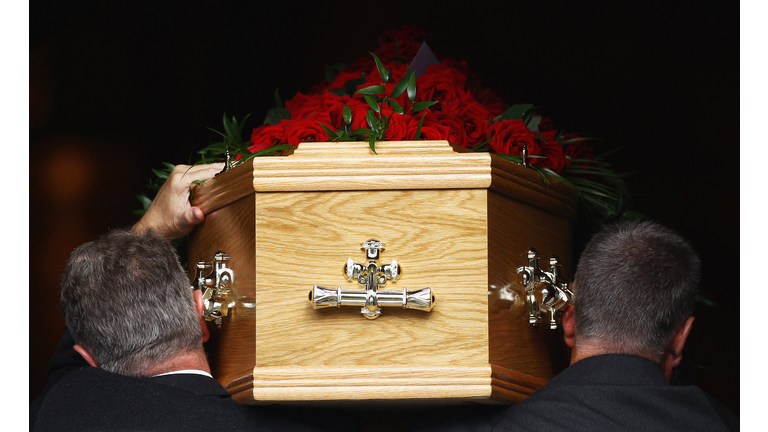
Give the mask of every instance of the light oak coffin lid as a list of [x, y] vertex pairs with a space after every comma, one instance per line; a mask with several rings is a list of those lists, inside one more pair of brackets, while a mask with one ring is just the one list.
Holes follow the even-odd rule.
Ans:
[[301, 143], [289, 156], [257, 157], [196, 187], [193, 196], [193, 204], [199, 206], [206, 215], [253, 192], [278, 192], [360, 190], [452, 189], [479, 188], [490, 188], [546, 210], [569, 218], [574, 216], [575, 204], [574, 191], [567, 186], [555, 181], [546, 184], [537, 172], [488, 153], [476, 152], [457, 146], [453, 146], [446, 141], [398, 141], [394, 142], [377, 142], [375, 155], [366, 142], [339, 142]]

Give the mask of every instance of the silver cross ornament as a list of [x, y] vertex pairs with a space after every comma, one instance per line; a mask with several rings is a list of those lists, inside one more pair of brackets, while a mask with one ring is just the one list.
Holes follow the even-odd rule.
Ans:
[[403, 272], [397, 260], [393, 258], [389, 264], [380, 264], [380, 252], [385, 249], [385, 245], [377, 239], [373, 238], [364, 242], [361, 247], [366, 256], [366, 262], [358, 263], [349, 257], [342, 272], [348, 281], [356, 280], [359, 284], [365, 287], [365, 291], [357, 290], [342, 290], [340, 286], [335, 290], [315, 285], [309, 294], [309, 299], [315, 309], [346, 306], [356, 306], [361, 308], [361, 314], [368, 319], [377, 319], [381, 314], [381, 307], [399, 306], [406, 309], [415, 309], [428, 312], [432, 310], [435, 300], [431, 288], [425, 288], [414, 291], [402, 290], [380, 290], [389, 280], [397, 281]]

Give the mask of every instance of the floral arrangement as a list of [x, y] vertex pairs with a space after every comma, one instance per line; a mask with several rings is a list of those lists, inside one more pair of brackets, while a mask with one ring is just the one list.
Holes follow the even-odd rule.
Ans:
[[[234, 165], [254, 157], [279, 155], [302, 142], [341, 141], [367, 141], [374, 152], [376, 141], [427, 140], [443, 140], [477, 151], [490, 152], [517, 163], [526, 163], [540, 174], [545, 183], [555, 180], [568, 184], [578, 193], [582, 209], [590, 213], [589, 218], [603, 220], [638, 215], [627, 211], [627, 189], [622, 179], [601, 156], [596, 157], [594, 147], [589, 143], [596, 138], [557, 130], [551, 119], [541, 115], [532, 104], [508, 104], [490, 89], [483, 87], [480, 80], [467, 63], [431, 53], [425, 43], [427, 33], [415, 27], [405, 27], [395, 31], [384, 32], [378, 41], [379, 45], [371, 54], [350, 63], [325, 66], [325, 79], [306, 93], [298, 93], [283, 104], [277, 90], [275, 94], [276, 106], [268, 111], [263, 124], [253, 129], [247, 142], [242, 139], [245, 120], [229, 119], [224, 114], [224, 132], [218, 132], [224, 139], [200, 151], [202, 163], [221, 159], [225, 153], [235, 155]], [[420, 57], [430, 63], [422, 71], [413, 68], [414, 59]], [[154, 172], [162, 179], [173, 167], [167, 163], [167, 170]], [[145, 209], [150, 201], [144, 196]]]

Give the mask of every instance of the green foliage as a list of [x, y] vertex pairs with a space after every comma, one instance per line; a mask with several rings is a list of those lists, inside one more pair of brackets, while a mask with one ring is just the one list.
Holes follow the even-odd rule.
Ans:
[[[381, 61], [375, 54], [371, 53], [373, 57], [382, 80], [381, 85], [373, 85], [357, 90], [358, 86], [366, 83], [364, 73], [359, 79], [347, 80], [342, 94], [342, 89], [334, 89], [328, 90], [338, 95], [362, 95], [369, 107], [365, 117], [368, 128], [358, 128], [350, 131], [351, 117], [351, 111], [348, 106], [344, 105], [343, 116], [345, 125], [336, 131], [330, 126], [321, 123], [320, 125], [333, 142], [348, 141], [367, 141], [372, 151], [376, 154], [375, 143], [385, 139], [393, 115], [411, 115], [425, 110], [439, 102], [437, 101], [426, 101], [415, 103], [416, 90], [415, 73], [408, 68], [405, 74], [388, 94], [386, 85], [392, 77], [392, 71], [386, 69]], [[406, 91], [411, 102], [411, 106], [407, 111], [394, 99], [399, 97]], [[424, 115], [422, 115], [415, 135], [415, 139], [419, 138]], [[384, 114], [384, 106], [389, 106], [393, 112], [389, 115]]]
[[527, 123], [535, 107], [531, 104], [515, 104], [508, 108], [500, 115], [494, 118], [494, 121], [505, 120], [522, 120]]
[[[246, 120], [250, 117], [249, 113], [240, 122], [233, 116], [230, 120], [224, 112], [223, 119], [224, 132], [209, 128], [223, 139], [211, 144], [196, 153], [200, 159], [190, 164], [192, 166], [216, 162], [227, 161], [227, 155], [233, 159], [238, 155], [242, 156], [238, 161], [230, 160], [230, 168], [241, 164], [255, 157], [264, 156], [273, 156], [281, 154], [284, 150], [291, 149], [290, 145], [276, 145], [264, 150], [253, 153], [248, 149], [251, 145], [250, 140], [246, 141], [242, 138]], [[155, 193], [161, 188], [170, 175], [176, 165], [164, 162], [162, 169], [151, 169], [155, 177], [149, 180], [148, 189]], [[134, 210], [133, 215], [142, 216], [151, 204], [153, 199], [146, 194], [135, 195], [142, 205], [141, 209]], [[277, 89], [274, 96], [278, 108], [282, 108], [282, 103]], [[203, 184], [205, 180], [192, 181], [193, 184]], [[190, 193], [190, 200], [194, 197]]]
[[[279, 87], [275, 91], [275, 102], [276, 106], [270, 109], [269, 109], [264, 121], [264, 124], [268, 124], [273, 125], [277, 124], [283, 119], [287, 120], [291, 119], [290, 111], [285, 108], [282, 103], [281, 99], [279, 95]], [[226, 112], [225, 114], [225, 130], [226, 128]], [[244, 122], [250, 114], [242, 121]], [[233, 121], [237, 122], [233, 116]]]

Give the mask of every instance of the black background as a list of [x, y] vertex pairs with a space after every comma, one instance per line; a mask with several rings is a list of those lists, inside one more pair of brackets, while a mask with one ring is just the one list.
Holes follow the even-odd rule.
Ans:
[[207, 127], [220, 129], [223, 112], [239, 117], [252, 113], [246, 131], [262, 123], [278, 86], [284, 100], [321, 82], [324, 63], [351, 61], [374, 49], [380, 32], [413, 23], [433, 34], [428, 40], [434, 52], [468, 62], [484, 83], [509, 103], [533, 103], [543, 108], [560, 130], [588, 133], [603, 138], [602, 148], [624, 148], [612, 158], [616, 170], [637, 173], [628, 180], [637, 210], [683, 234], [701, 254], [704, 267], [702, 290], [715, 304], [697, 304], [696, 323], [685, 352], [682, 379], [705, 389], [738, 414], [739, 408], [739, 300], [738, 287], [739, 239], [739, 12], [737, 4], [605, 2], [599, 5], [554, 5], [543, 2], [373, 2], [365, 1], [311, 2], [137, 2], [31, 1], [30, 6], [30, 330], [30, 398], [34, 398], [45, 384], [45, 368], [64, 327], [57, 299], [57, 282], [71, 250], [112, 228], [129, 226], [136, 220], [131, 211], [141, 206], [133, 195], [145, 192], [152, 168], [160, 168], [162, 162], [187, 163], [195, 151], [216, 140]]

